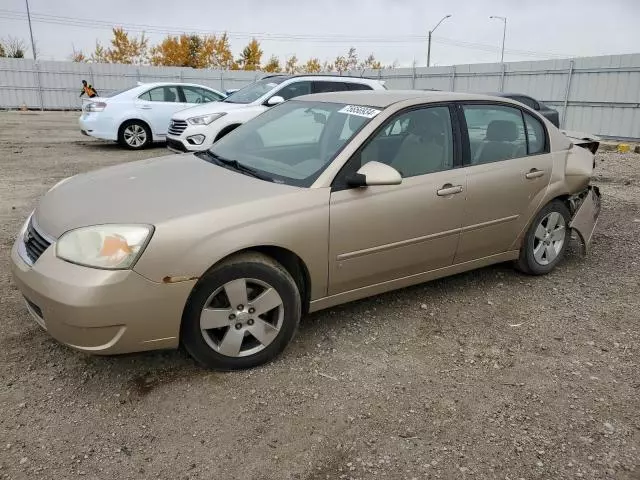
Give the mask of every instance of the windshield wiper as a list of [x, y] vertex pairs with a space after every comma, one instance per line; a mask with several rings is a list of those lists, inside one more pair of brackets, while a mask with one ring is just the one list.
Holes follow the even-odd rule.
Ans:
[[228, 168], [232, 169], [245, 174], [262, 180], [274, 182], [272, 178], [252, 168], [241, 163], [236, 160], [227, 159], [220, 156], [208, 150], [204, 152], [211, 158], [219, 165]]

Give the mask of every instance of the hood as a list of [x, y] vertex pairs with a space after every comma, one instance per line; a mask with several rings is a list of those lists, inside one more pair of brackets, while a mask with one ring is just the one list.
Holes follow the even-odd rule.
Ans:
[[178, 120], [185, 120], [192, 117], [232, 111], [253, 106], [250, 104], [242, 104], [226, 102], [211, 102], [206, 104], [200, 105], [182, 110], [174, 114], [172, 118]]
[[78, 227], [108, 223], [127, 223], [156, 224], [178, 217], [255, 201], [296, 192], [299, 188], [261, 180], [210, 163], [192, 154], [185, 154], [157, 158], [129, 163], [75, 176], [49, 191], [41, 200], [35, 212], [35, 220], [44, 233], [55, 238], [67, 231]]

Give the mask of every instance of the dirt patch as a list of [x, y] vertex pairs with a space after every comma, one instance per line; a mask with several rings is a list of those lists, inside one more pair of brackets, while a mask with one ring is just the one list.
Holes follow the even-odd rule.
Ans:
[[602, 178], [603, 210], [590, 255], [583, 259], [575, 245], [566, 261], [551, 275], [538, 278], [523, 276], [507, 265], [494, 266], [331, 309], [305, 317], [294, 343], [272, 364], [250, 371], [220, 374], [202, 370], [182, 352], [155, 352], [106, 358], [84, 355], [58, 344], [31, 321], [11, 280], [8, 257], [15, 234], [42, 194], [63, 177], [109, 165], [167, 154], [162, 147], [135, 153], [81, 136], [77, 126], [77, 113], [1, 113], [0, 118], [0, 310], [0, 478], [84, 478], [364, 479], [461, 478], [516, 479], [638, 479], [640, 474], [640, 336], [637, 329], [640, 321], [640, 155], [609, 153], [598, 155], [598, 176]]

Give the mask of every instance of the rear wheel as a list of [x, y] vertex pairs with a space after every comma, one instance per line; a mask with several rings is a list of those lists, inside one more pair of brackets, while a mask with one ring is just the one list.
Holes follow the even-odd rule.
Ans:
[[146, 148], [152, 141], [152, 135], [148, 126], [143, 122], [135, 120], [125, 122], [120, 128], [118, 136], [118, 142], [123, 146], [127, 147], [127, 148], [136, 150]]
[[520, 257], [516, 266], [523, 272], [533, 275], [540, 275], [548, 273], [555, 268], [565, 255], [571, 235], [569, 227], [570, 219], [570, 213], [566, 205], [558, 200], [554, 200], [546, 206], [537, 214], [526, 235], [520, 253]]
[[224, 370], [248, 368], [268, 362], [283, 350], [293, 337], [297, 329], [301, 314], [300, 294], [294, 280], [284, 267], [269, 257], [255, 253], [237, 255], [216, 267], [202, 278], [193, 291], [184, 312], [181, 331], [182, 343], [193, 358], [206, 367]]

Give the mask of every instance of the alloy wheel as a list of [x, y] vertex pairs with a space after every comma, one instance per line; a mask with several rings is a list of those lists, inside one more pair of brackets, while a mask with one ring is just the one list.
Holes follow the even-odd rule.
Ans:
[[533, 255], [536, 262], [544, 267], [555, 261], [562, 250], [566, 239], [566, 226], [564, 218], [559, 212], [551, 212], [542, 219], [535, 230]]
[[200, 330], [205, 341], [217, 353], [230, 357], [241, 357], [253, 355], [261, 351], [274, 341], [281, 329], [284, 319], [284, 306], [282, 298], [272, 286], [261, 280], [240, 278], [231, 281], [216, 289], [205, 303], [200, 315]]
[[147, 139], [147, 133], [145, 129], [141, 126], [137, 124], [132, 124], [127, 126], [124, 130], [123, 135], [125, 142], [130, 146], [134, 148], [139, 148], [144, 145]]

